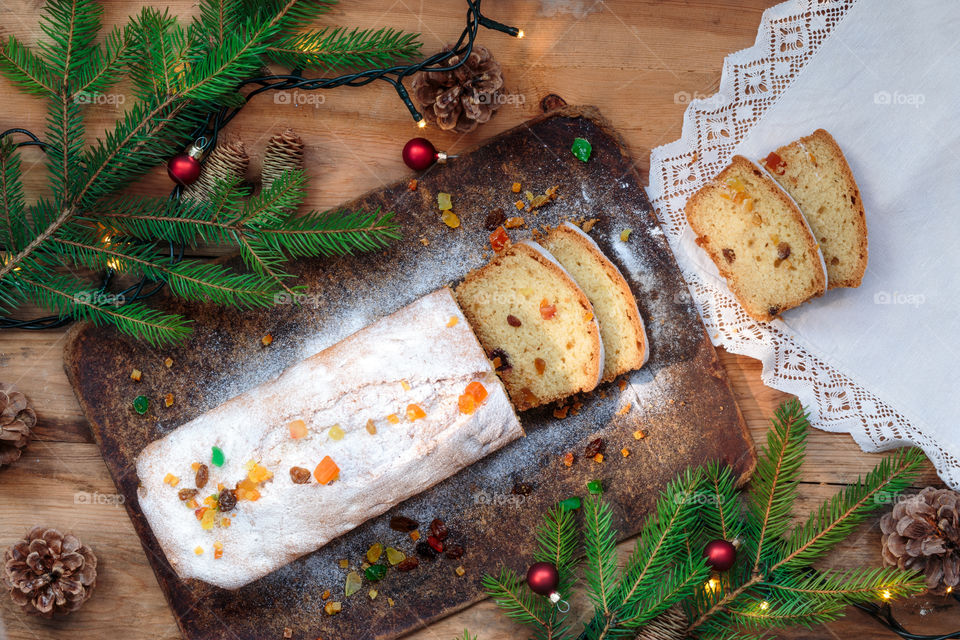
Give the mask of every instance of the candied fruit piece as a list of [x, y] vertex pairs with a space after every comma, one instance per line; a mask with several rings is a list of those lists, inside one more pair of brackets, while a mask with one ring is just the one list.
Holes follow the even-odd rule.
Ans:
[[371, 600], [375, 600], [376, 599], [378, 595], [378, 591], [375, 589], [370, 589], [368, 592], [368, 596]]
[[739, 177], [730, 177], [725, 180], [726, 186], [731, 190], [735, 192], [742, 192], [746, 190], [745, 185]]
[[345, 434], [339, 423], [337, 423], [330, 427], [328, 434], [332, 441], [338, 441], [342, 440]]
[[273, 474], [264, 466], [257, 464], [248, 472], [248, 479], [255, 483], [261, 483], [272, 478]]
[[628, 457], [630, 454], [630, 450], [625, 447], [621, 449], [621, 453], [624, 458]]
[[202, 529], [207, 530], [212, 530], [214, 526], [217, 515], [216, 509], [211, 508], [206, 511], [201, 519], [201, 525]]
[[644, 431], [638, 429], [633, 432], [633, 436], [635, 440], [640, 440], [646, 437], [646, 435]]
[[530, 190], [524, 192], [524, 194], [528, 201], [533, 201], [535, 197], [535, 196]]
[[467, 385], [465, 392], [466, 393], [474, 397], [474, 398], [478, 404], [484, 402], [488, 395], [487, 391], [483, 384], [478, 381], [473, 381]]
[[583, 138], [578, 137], [574, 139], [571, 149], [572, 154], [578, 159], [583, 162], [587, 162], [589, 160], [592, 153], [592, 146], [590, 142]]
[[526, 205], [525, 204], [522, 200], [519, 200], [515, 202], [515, 207], [519, 210], [520, 210], [524, 209]]
[[297, 419], [290, 422], [288, 426], [291, 438], [295, 439], [299, 439], [304, 437], [308, 434], [308, 430], [305, 421], [301, 419]]
[[454, 570], [457, 575], [462, 577], [465, 573], [465, 569], [463, 566], [459, 566]]
[[463, 556], [464, 550], [462, 546], [458, 545], [451, 545], [446, 548], [445, 556], [450, 559], [458, 559]]
[[179, 482], [179, 478], [173, 474], [167, 473], [162, 481], [172, 487], [175, 487]]
[[379, 581], [387, 574], [387, 565], [373, 565], [365, 569], [365, 577], [370, 581]]
[[563, 462], [565, 466], [570, 467], [573, 465], [574, 459], [574, 454], [568, 451], [563, 457]]
[[366, 553], [366, 558], [371, 564], [375, 564], [380, 558], [383, 552], [383, 545], [378, 542], [370, 546]]
[[338, 563], [341, 568], [345, 569], [349, 567], [349, 562], [346, 558], [338, 560]]
[[601, 481], [597, 480], [592, 480], [587, 483], [587, 488], [589, 493], [593, 495], [597, 495], [602, 493], [602, 485]]
[[441, 219], [444, 224], [450, 228], [455, 229], [460, 226], [460, 220], [458, 216], [451, 211], [447, 210], [441, 215]]
[[525, 223], [524, 217], [513, 217], [507, 218], [504, 224], [505, 228], [510, 229], [518, 228], [523, 226]]
[[290, 469], [290, 473], [291, 479], [294, 484], [305, 484], [309, 483], [310, 477], [311, 475], [308, 469], [295, 466]]
[[432, 535], [427, 537], [427, 544], [438, 554], [444, 552], [444, 546], [442, 541], [435, 536]]
[[182, 501], [187, 502], [195, 498], [197, 494], [197, 490], [193, 489], [186, 489], [181, 489], [178, 493], [178, 498]]
[[401, 380], [400, 383], [402, 387], [405, 391], [410, 391], [412, 387], [411, 387], [410, 383], [406, 380]]
[[369, 434], [374, 435], [377, 433], [377, 429], [373, 420], [369, 418], [365, 426], [366, 430]]
[[448, 210], [452, 209], [452, 201], [450, 193], [440, 192], [438, 194], [438, 207], [441, 211]]
[[359, 590], [362, 584], [362, 577], [355, 571], [350, 571], [346, 577], [344, 590], [344, 594], [346, 597], [350, 597]]
[[451, 316], [448, 321], [446, 325], [448, 328], [451, 327], [455, 326], [459, 321], [459, 319], [455, 316]]
[[142, 377], [142, 373], [139, 369], [134, 368], [131, 373], [130, 377], [133, 381], [138, 382], [140, 382]]
[[387, 416], [387, 421], [395, 425], [395, 424], [399, 424], [400, 420], [400, 418], [395, 414], [391, 414]]
[[211, 450], [211, 462], [214, 466], [218, 467], [222, 467], [225, 461], [225, 454], [219, 447], [213, 446]]
[[320, 484], [326, 485], [335, 479], [339, 473], [339, 469], [330, 456], [325, 456], [317, 466], [314, 471], [314, 476]]
[[166, 407], [169, 407], [173, 405], [174, 401], [174, 395], [171, 393], [167, 393], [164, 398], [164, 403]]
[[133, 402], [133, 408], [137, 413], [142, 415], [146, 413], [149, 407], [149, 400], [145, 395], [140, 395], [135, 398]]
[[227, 517], [223, 517], [221, 521], [221, 525], [226, 528], [230, 527], [232, 523], [231, 519]]
[[473, 414], [476, 409], [476, 403], [473, 396], [465, 393], [459, 396], [458, 403], [459, 411], [464, 414], [469, 415]]
[[342, 604], [337, 601], [327, 602], [324, 606], [324, 610], [328, 616], [332, 616], [338, 613], [342, 610]]
[[214, 559], [221, 559], [223, 554], [223, 543], [217, 540], [214, 544]]
[[408, 183], [408, 189], [411, 191], [416, 191], [418, 186], [418, 180], [414, 179], [411, 179]]
[[624, 242], [627, 242], [632, 232], [632, 229], [627, 228], [627, 229], [622, 230], [620, 234], [620, 240]]
[[[410, 571], [416, 568], [419, 564], [419, 560], [414, 556], [405, 559], [396, 565], [396, 570], [403, 572]], [[392, 607], [393, 605], [393, 601], [388, 599]]]
[[409, 536], [413, 542], [417, 542], [420, 538], [420, 534], [418, 530], [414, 530], [409, 533]]
[[545, 298], [540, 302], [539, 309], [541, 316], [544, 320], [548, 320], [552, 319], [555, 315], [557, 310], [555, 305], [552, 304]]
[[396, 565], [404, 561], [407, 556], [403, 552], [396, 549], [392, 547], [386, 547], [386, 553], [388, 562], [392, 565]]
[[411, 422], [420, 419], [425, 418], [426, 414], [420, 406], [416, 404], [409, 404], [406, 409], [406, 416]]
[[521, 183], [519, 182], [514, 182], [512, 185], [511, 189], [513, 193], [519, 193], [521, 189]]
[[604, 459], [604, 455], [601, 453], [597, 453], [594, 457], [593, 455], [593, 460], [597, 463], [602, 463]]
[[785, 161], [775, 152], [771, 152], [764, 160], [764, 166], [770, 171], [778, 175], [782, 175], [785, 171], [786, 165]]
[[204, 553], [204, 549], [200, 546], [196, 546], [198, 547], [195, 547], [194, 552], [197, 556], [201, 555]]
[[499, 225], [489, 236], [489, 239], [491, 247], [495, 252], [500, 252], [510, 244], [510, 239], [504, 227]]
[[273, 341], [273, 337], [271, 333], [268, 333], [262, 337], [261, 340], [261, 344], [265, 347], [270, 345]]
[[535, 358], [534, 362], [536, 370], [539, 375], [543, 375], [545, 371], [546, 363], [544, 359], [540, 358]]
[[255, 502], [260, 499], [261, 495], [258, 489], [253, 489], [245, 492], [245, 498], [249, 501]]

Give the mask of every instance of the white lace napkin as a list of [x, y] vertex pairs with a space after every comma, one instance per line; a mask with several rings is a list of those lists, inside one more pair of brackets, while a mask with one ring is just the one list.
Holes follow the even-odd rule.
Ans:
[[[848, 0], [832, 2], [808, 0], [780, 4], [766, 13], [755, 46], [726, 58], [720, 92], [709, 99], [692, 102], [685, 115], [683, 139], [652, 152], [649, 193], [716, 345], [763, 360], [765, 383], [797, 395], [814, 412], [814, 425], [832, 431], [849, 431], [865, 450], [880, 450], [910, 443], [922, 446], [947, 484], [960, 489], [960, 390], [954, 377], [960, 360], [960, 135], [960, 40], [960, 2], [937, 0]], [[754, 159], [819, 127], [830, 130], [846, 154], [863, 196], [869, 235], [869, 264], [861, 288], [830, 290], [824, 297], [785, 313], [782, 320], [765, 326], [751, 321], [739, 308], [711, 261], [696, 245], [681, 212], [687, 197], [737, 153]]]

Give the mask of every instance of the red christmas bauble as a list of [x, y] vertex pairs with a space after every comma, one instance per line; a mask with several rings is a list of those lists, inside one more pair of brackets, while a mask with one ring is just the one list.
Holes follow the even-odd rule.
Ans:
[[185, 152], [175, 156], [168, 161], [167, 169], [169, 177], [175, 182], [183, 186], [187, 186], [193, 183], [199, 178], [201, 171], [201, 165], [199, 159], [189, 153]]
[[413, 138], [404, 147], [402, 153], [402, 157], [405, 164], [415, 171], [422, 171], [430, 167], [437, 161], [440, 155], [434, 145], [428, 140], [424, 138]]
[[559, 580], [559, 574], [557, 568], [552, 564], [548, 562], [537, 562], [529, 567], [526, 578], [527, 583], [531, 590], [540, 595], [550, 596], [557, 591]]
[[707, 564], [714, 569], [721, 572], [729, 570], [735, 562], [737, 554], [737, 549], [732, 543], [721, 539], [717, 539], [708, 543], [704, 549], [703, 554], [706, 559]]

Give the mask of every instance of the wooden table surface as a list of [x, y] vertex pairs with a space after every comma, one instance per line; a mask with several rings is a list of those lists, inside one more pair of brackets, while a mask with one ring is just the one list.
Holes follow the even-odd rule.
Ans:
[[[515, 98], [489, 123], [467, 136], [425, 131], [438, 147], [454, 154], [539, 113], [540, 98], [554, 92], [573, 104], [596, 104], [624, 136], [644, 176], [651, 148], [679, 137], [686, 95], [711, 94], [718, 87], [723, 56], [752, 45], [763, 10], [775, 3], [770, 0], [609, 0], [599, 11], [580, 19], [569, 14], [543, 17], [538, 0], [488, 0], [483, 7], [489, 16], [524, 28], [528, 37], [519, 41], [494, 32], [483, 32], [480, 40], [502, 62], [508, 91]], [[0, 380], [14, 383], [29, 396], [38, 412], [37, 438], [17, 465], [0, 471], [0, 548], [5, 548], [36, 523], [73, 531], [94, 548], [101, 561], [96, 594], [81, 611], [62, 621], [51, 622], [25, 616], [0, 597], [0, 640], [4, 623], [10, 639], [169, 639], [181, 637], [123, 508], [116, 504], [113, 485], [65, 377], [60, 359], [65, 331], [38, 332], [0, 332]], [[310, 207], [325, 208], [408, 175], [399, 153], [406, 140], [420, 133], [391, 89], [384, 84], [355, 89], [340, 89], [317, 94], [322, 104], [275, 104], [270, 95], [258, 97], [228, 128], [242, 136], [257, 168], [266, 138], [279, 129], [292, 126], [307, 142]], [[344, 0], [327, 22], [362, 27], [389, 26], [422, 32], [427, 54], [457, 37], [466, 10], [460, 0]], [[848, 435], [814, 431], [810, 436], [799, 507], [804, 513], [878, 462], [880, 456], [863, 453]], [[720, 351], [720, 355], [755, 439], [763, 438], [770, 414], [786, 395], [761, 385], [759, 362]], [[522, 630], [499, 614], [491, 603], [483, 602], [411, 636], [418, 640], [454, 638], [468, 628], [485, 640], [504, 640], [521, 636]], [[927, 634], [960, 628], [960, 608], [940, 598], [920, 597], [895, 607], [909, 628]], [[46, 105], [1, 81], [0, 130], [21, 126], [43, 134]], [[895, 638], [853, 608], [845, 619], [813, 629], [782, 632], [781, 638]], [[829, 558], [826, 566], [849, 567], [879, 564], [879, 535], [874, 518]], [[38, 39], [39, 0], [6, 0], [0, 4], [0, 37], [12, 33], [32, 44]], [[118, 116], [127, 88], [120, 86], [112, 103], [87, 109], [87, 135], [93, 140]], [[46, 177], [38, 151], [25, 153], [25, 182], [28, 196], [41, 194]], [[105, 23], [110, 27], [140, 10], [142, 3], [105, 3]], [[131, 188], [136, 194], [167, 194], [170, 184], [161, 170]], [[191, 0], [170, 0], [172, 12], [187, 18], [197, 10]], [[918, 486], [939, 482], [929, 465]], [[264, 638], [280, 638], [282, 630], [265, 632]], [[574, 610], [587, 611], [581, 599]]]

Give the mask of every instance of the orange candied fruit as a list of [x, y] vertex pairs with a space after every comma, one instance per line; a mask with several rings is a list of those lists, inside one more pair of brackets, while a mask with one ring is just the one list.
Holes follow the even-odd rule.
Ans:
[[406, 409], [406, 416], [411, 422], [426, 417], [426, 413], [424, 411], [419, 405], [415, 404], [409, 404]]
[[164, 483], [169, 485], [174, 488], [179, 482], [179, 478], [173, 474], [167, 473], [163, 480]]
[[478, 381], [473, 381], [467, 385], [465, 393], [471, 395], [475, 399], [478, 404], [484, 402], [488, 395], [487, 391], [483, 384]]
[[418, 180], [414, 179], [411, 179], [408, 183], [408, 189], [411, 191], [416, 191], [418, 186]]
[[325, 456], [317, 466], [314, 471], [314, 476], [319, 483], [325, 485], [333, 481], [338, 475], [340, 470], [330, 456]]
[[525, 223], [524, 217], [511, 217], [507, 218], [504, 224], [505, 228], [512, 229], [522, 227]]
[[256, 463], [248, 473], [248, 479], [255, 483], [261, 483], [272, 478], [273, 474], [268, 469]]
[[574, 454], [568, 451], [563, 457], [562, 461], [565, 466], [570, 467], [573, 465], [574, 459]]
[[539, 375], [543, 375], [545, 371], [546, 363], [544, 359], [540, 358], [536, 358], [534, 362], [536, 370]]
[[775, 152], [771, 152], [764, 160], [764, 165], [769, 171], [778, 175], [782, 175], [785, 171], [786, 165], [785, 161]]
[[496, 230], [492, 232], [489, 236], [490, 245], [495, 252], [499, 252], [506, 248], [510, 243], [510, 238], [503, 226], [498, 226]]
[[556, 313], [556, 306], [551, 304], [547, 299], [543, 299], [539, 306], [540, 313], [543, 319], [548, 320], [552, 319]]
[[308, 432], [306, 424], [302, 419], [297, 419], [290, 422], [288, 426], [291, 438], [298, 439], [305, 437]]
[[455, 316], [451, 316], [448, 321], [446, 325], [448, 328], [451, 327], [455, 326], [459, 321], [457, 317]]
[[476, 408], [476, 403], [473, 396], [465, 393], [459, 396], [458, 401], [459, 410], [463, 414], [470, 415], [474, 413]]
[[194, 550], [194, 553], [199, 556], [200, 554], [201, 556], [204, 552], [203, 548], [201, 546], [197, 546]]
[[519, 193], [521, 189], [521, 183], [519, 182], [514, 182], [511, 189], [513, 193]]
[[221, 559], [223, 554], [223, 544], [219, 541], [214, 542], [214, 559]]
[[520, 210], [524, 209], [526, 205], [525, 204], [522, 200], [519, 200], [515, 202], [515, 207], [519, 210]]
[[191, 464], [191, 469], [195, 472], [199, 469], [200, 465], [200, 463], [199, 462], [195, 462]]
[[206, 512], [210, 510], [206, 507], [201, 507], [195, 511], [195, 515], [197, 519], [198, 520], [202, 520], [206, 513]]
[[231, 519], [227, 517], [223, 517], [221, 523], [222, 527], [228, 528], [230, 527], [232, 523]]
[[387, 417], [387, 421], [395, 425], [395, 424], [399, 424], [400, 420], [400, 418], [395, 414], [389, 414]]

